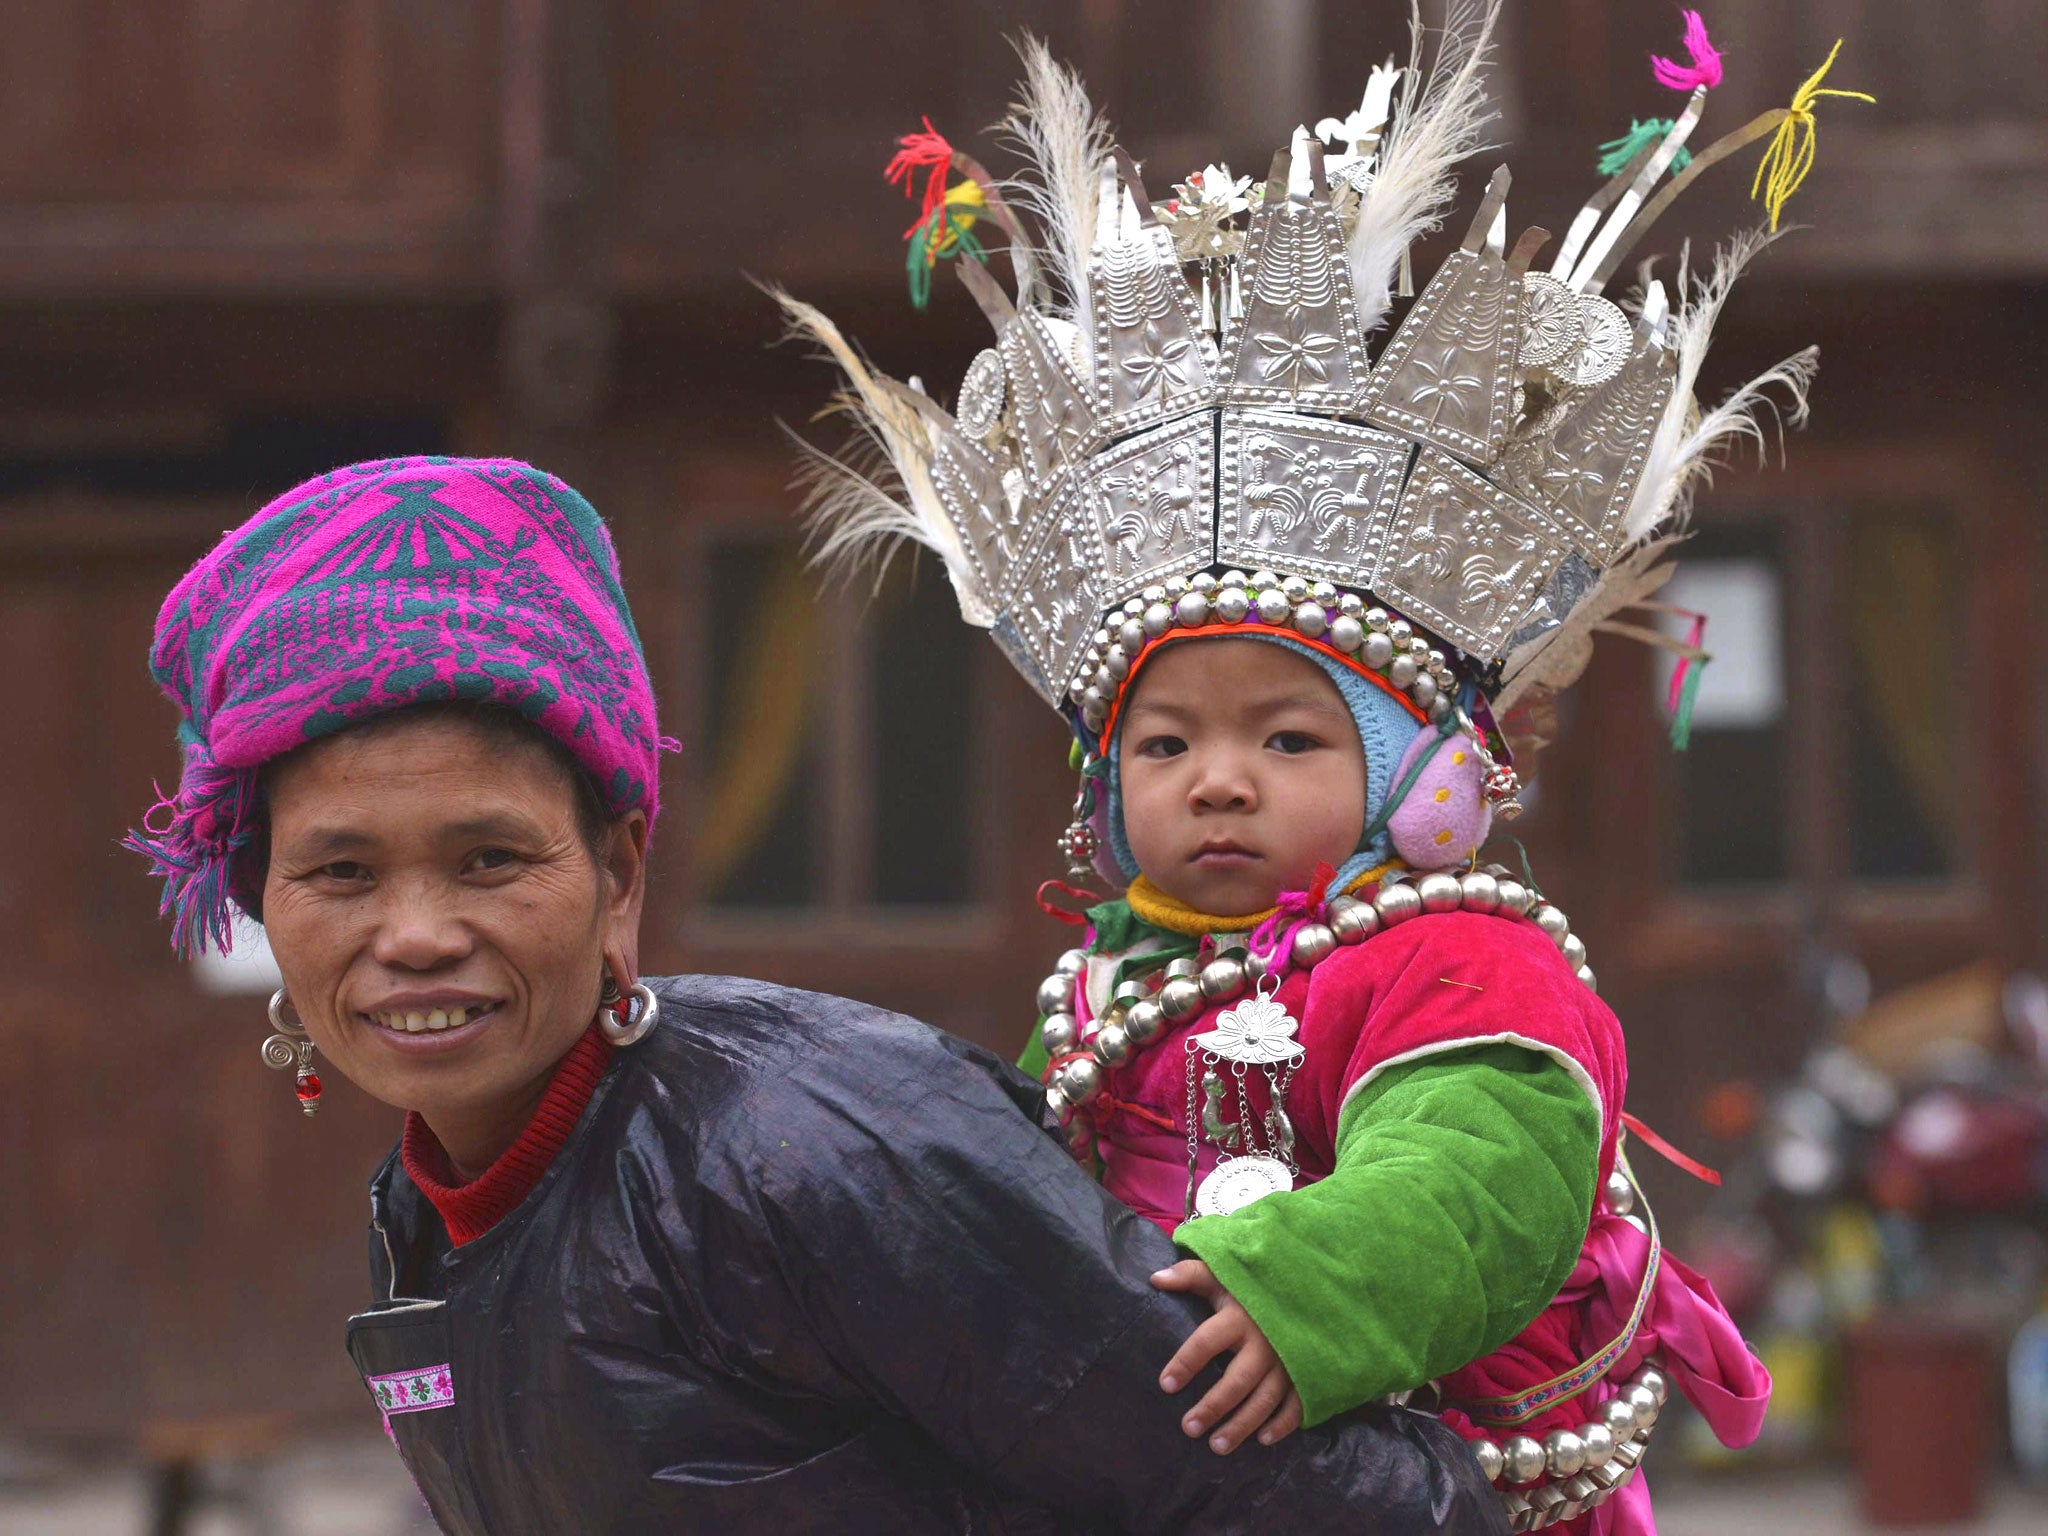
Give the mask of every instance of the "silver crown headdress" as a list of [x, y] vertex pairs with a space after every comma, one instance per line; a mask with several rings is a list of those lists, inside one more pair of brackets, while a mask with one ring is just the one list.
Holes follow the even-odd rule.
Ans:
[[[1028, 179], [998, 187], [965, 158], [980, 210], [1010, 235], [1016, 297], [973, 260], [956, 264], [997, 335], [969, 367], [950, 414], [922, 391], [876, 375], [822, 313], [780, 294], [798, 332], [822, 342], [848, 377], [847, 404], [874, 452], [847, 460], [815, 455], [813, 517], [825, 559], [858, 559], [904, 537], [940, 553], [968, 622], [988, 628], [1021, 673], [1095, 745], [1143, 646], [1174, 627], [1247, 622], [1285, 625], [1364, 660], [1439, 718], [1462, 683], [1477, 683], [1499, 713], [1536, 690], [1566, 687], [1586, 665], [1592, 629], [1653, 592], [1670, 570], [1662, 557], [1717, 444], [1760, 433], [1768, 386], [1785, 385], [1797, 421], [1816, 357], [1801, 352], [1703, 413], [1692, 390], [1727, 288], [1768, 235], [1738, 237], [1701, 282], [1678, 266], [1676, 301], [1652, 278], [1626, 309], [1601, 291], [1670, 200], [1703, 168], [1787, 119], [1770, 112], [1710, 148], [1657, 191], [1699, 119], [1706, 87], [1584, 206], [1547, 271], [1530, 270], [1547, 232], [1507, 242], [1508, 170], [1496, 170], [1468, 231], [1372, 361], [1366, 341], [1387, 318], [1412, 239], [1436, 225], [1454, 196], [1453, 172], [1490, 120], [1482, 83], [1496, 5], [1456, 5], [1430, 71], [1411, 66], [1376, 70], [1358, 113], [1299, 131], [1257, 186], [1211, 165], [1157, 206], [1068, 71], [1027, 43], [1025, 100], [1009, 123], [1033, 166]], [[1044, 226], [1030, 241], [1005, 192]]]

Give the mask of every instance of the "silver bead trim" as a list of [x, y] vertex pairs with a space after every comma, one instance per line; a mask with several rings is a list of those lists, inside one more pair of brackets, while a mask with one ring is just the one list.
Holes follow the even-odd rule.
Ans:
[[1386, 679], [1432, 721], [1440, 724], [1452, 714], [1459, 679], [1444, 653], [1416, 635], [1407, 620], [1391, 620], [1386, 610], [1326, 582], [1262, 570], [1247, 577], [1240, 571], [1226, 571], [1220, 578], [1206, 571], [1175, 577], [1128, 602], [1117, 630], [1100, 632], [1067, 691], [1089, 732], [1100, 732], [1142, 647], [1178, 628], [1195, 628], [1212, 623], [1238, 624], [1252, 620], [1324, 641]]
[[1483, 1474], [1498, 1488], [1513, 1531], [1539, 1530], [1577, 1517], [1604, 1502], [1634, 1476], [1670, 1386], [1654, 1355], [1601, 1404], [1593, 1418], [1574, 1429], [1553, 1430], [1541, 1442], [1521, 1433], [1497, 1442], [1487, 1437], [1467, 1442]]
[[[1185, 958], [1169, 964], [1154, 996], [1145, 999], [1136, 984], [1128, 982], [1085, 1040], [1073, 1014], [1058, 1010], [1043, 1017], [1041, 1039], [1050, 1055], [1087, 1051], [1054, 1074], [1063, 1114], [1092, 1100], [1105, 1084], [1104, 1072], [1123, 1066], [1175, 1024], [1237, 997], [1266, 973], [1266, 965], [1241, 951], [1232, 951], [1198, 967]], [[1430, 871], [1410, 882], [1405, 873], [1389, 874], [1369, 901], [1341, 894], [1326, 903], [1326, 922], [1309, 922], [1296, 929], [1288, 959], [1295, 969], [1308, 970], [1342, 947], [1359, 944], [1381, 930], [1422, 915], [1462, 910], [1534, 922], [1563, 950], [1584, 954], [1584, 943], [1571, 934], [1565, 914], [1510, 878], [1504, 865], [1460, 875]], [[1067, 951], [1054, 973], [1039, 984], [1037, 1002], [1069, 999], [1081, 973], [1074, 966], [1080, 951]], [[1582, 965], [1576, 974], [1591, 988], [1591, 970]]]

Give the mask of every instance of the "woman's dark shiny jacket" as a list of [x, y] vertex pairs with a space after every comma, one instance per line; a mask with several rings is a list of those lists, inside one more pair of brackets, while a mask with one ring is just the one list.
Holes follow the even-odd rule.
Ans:
[[1505, 1533], [1499, 1502], [1456, 1436], [1428, 1415], [1379, 1408], [1222, 1458], [1182, 1433], [1177, 1420], [1215, 1373], [1170, 1399], [1156, 1377], [1207, 1306], [1153, 1289], [1146, 1277], [1176, 1257], [1167, 1238], [1104, 1194], [1040, 1125], [1040, 1089], [990, 1054], [917, 1022], [841, 999], [720, 977], [660, 981], [661, 1023], [640, 1045], [619, 1052], [569, 1141], [522, 1205], [481, 1238], [453, 1251], [433, 1210], [392, 1157], [373, 1180], [372, 1271], [379, 1303], [349, 1324], [349, 1348], [363, 1374], [410, 1393], [386, 1419], [442, 1530], [464, 1536], [612, 1533], [1288, 1532]]

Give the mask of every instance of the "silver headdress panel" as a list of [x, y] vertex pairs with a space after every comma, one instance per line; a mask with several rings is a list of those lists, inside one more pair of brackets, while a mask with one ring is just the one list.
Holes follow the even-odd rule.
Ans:
[[[872, 534], [908, 535], [942, 554], [968, 620], [986, 626], [1045, 701], [1101, 725], [1101, 698], [1083, 699], [1119, 627], [1198, 575], [1235, 570], [1330, 584], [1397, 612], [1500, 700], [1535, 682], [1562, 687], [1584, 663], [1582, 634], [1544, 666], [1550, 645], [1614, 611], [1601, 592], [1610, 572], [1646, 592], [1640, 556], [1684, 514], [1688, 481], [1705, 463], [1699, 431], [1743, 432], [1749, 421], [1702, 421], [1690, 388], [1727, 283], [1755, 246], [1739, 246], [1690, 304], [1681, 270], [1678, 314], [1654, 281], [1630, 313], [1599, 294], [1601, 280], [1641, 237], [1643, 198], [1698, 119], [1703, 90], [1654, 151], [1645, 150], [1587, 205], [1551, 272], [1527, 270], [1548, 235], [1536, 229], [1507, 246], [1508, 170], [1496, 170], [1468, 231], [1373, 360], [1360, 300], [1383, 310], [1390, 240], [1372, 221], [1417, 223], [1485, 124], [1474, 84], [1492, 27], [1492, 7], [1476, 8], [1454, 51], [1451, 87], [1405, 72], [1405, 108], [1386, 121], [1395, 71], [1378, 71], [1363, 107], [1337, 129], [1351, 150], [1339, 156], [1303, 129], [1259, 185], [1209, 166], [1156, 206], [1128, 155], [1100, 154], [1089, 187], [1072, 166], [1041, 166], [1035, 204], [1059, 223], [1032, 261], [1053, 269], [1022, 306], [971, 260], [957, 266], [995, 330], [995, 344], [972, 361], [950, 414], [919, 391], [871, 376], [824, 318], [792, 303], [800, 328], [822, 337], [854, 381], [853, 397], [900, 483], [878, 488], [904, 505], [892, 519], [836, 484], [820, 513], [828, 553], [843, 553]], [[1035, 125], [1033, 143], [1106, 143], [1074, 80], [1032, 46], [1025, 112], [1081, 111], [1086, 121]], [[1773, 370], [1800, 397], [1810, 358]]]

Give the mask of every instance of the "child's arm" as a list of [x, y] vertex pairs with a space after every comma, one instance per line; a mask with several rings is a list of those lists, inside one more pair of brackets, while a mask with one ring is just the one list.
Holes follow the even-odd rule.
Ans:
[[1227, 1217], [1197, 1219], [1176, 1231], [1176, 1244], [1204, 1262], [1283, 1362], [1311, 1425], [1393, 1391], [1414, 1387], [1483, 1356], [1520, 1332], [1568, 1280], [1587, 1231], [1597, 1177], [1601, 1125], [1593, 1104], [1567, 1071], [1551, 1057], [1513, 1044], [1458, 1049], [1387, 1070], [1354, 1096], [1339, 1121], [1335, 1170], [1318, 1184], [1269, 1196]]

